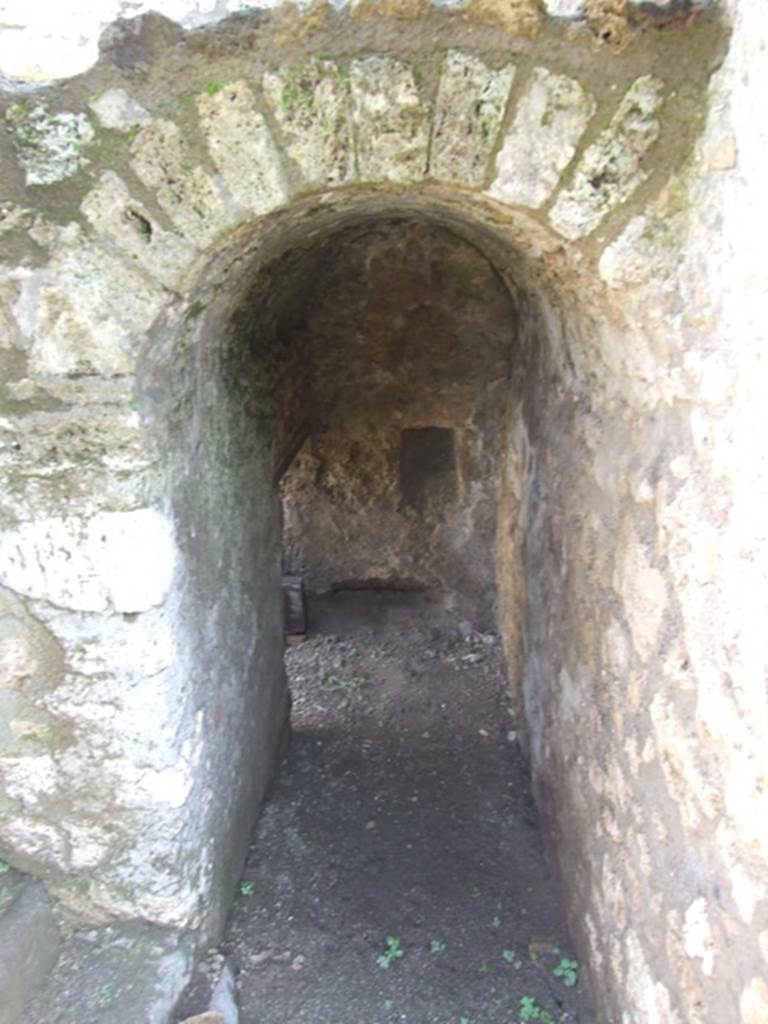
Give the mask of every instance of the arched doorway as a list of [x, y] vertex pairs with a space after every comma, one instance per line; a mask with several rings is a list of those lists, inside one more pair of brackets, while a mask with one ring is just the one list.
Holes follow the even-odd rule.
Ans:
[[[445, 48], [418, 62], [407, 39], [379, 53], [376, 31], [350, 29], [344, 43], [294, 61], [296, 43], [237, 21], [212, 43], [217, 76], [190, 57], [203, 36], [116, 33], [97, 73], [57, 98], [104, 128], [83, 162], [76, 147], [90, 144], [84, 123], [19, 102], [8, 113], [13, 187], [20, 200], [8, 231], [19, 261], [4, 279], [13, 400], [11, 513], [0, 564], [13, 642], [13, 722], [3, 739], [2, 853], [38, 877], [78, 916], [141, 917], [168, 928], [189, 928], [203, 944], [219, 932], [286, 721], [279, 601], [281, 529], [273, 475], [274, 372], [285, 365], [280, 345], [301, 287], [345, 229], [395, 218], [432, 224], [471, 244], [506, 282], [517, 312], [517, 349], [502, 436], [496, 538], [499, 619], [509, 662], [513, 702], [555, 859], [575, 880], [567, 907], [573, 934], [611, 1006], [664, 1015], [717, 987], [707, 943], [724, 944], [731, 911], [700, 893], [701, 864], [672, 887], [665, 837], [711, 828], [719, 790], [687, 784], [720, 767], [708, 744], [679, 742], [687, 720], [676, 698], [698, 684], [684, 645], [711, 653], [701, 635], [679, 627], [701, 605], [682, 564], [689, 507], [709, 507], [701, 494], [686, 496], [709, 438], [685, 404], [700, 385], [698, 359], [680, 353], [706, 348], [675, 262], [692, 229], [685, 209], [691, 183], [676, 175], [698, 131], [689, 97], [702, 95], [717, 37], [710, 21], [690, 52], [671, 31], [637, 49], [612, 58], [610, 77], [589, 56], [592, 36], [565, 37], [555, 25], [510, 57], [506, 40], [485, 27], [466, 42], [461, 19], [435, 15]], [[431, 436], [401, 438], [403, 475], [432, 441], [436, 466], [450, 466], [450, 445]], [[714, 875], [727, 877], [732, 835], [725, 827], [710, 839]], [[113, 95], [88, 102], [117, 69], [141, 110]], [[49, 130], [75, 146], [51, 179]], [[178, 90], [170, 97], [161, 53], [171, 37]], [[728, 828], [741, 835], [743, 806], [733, 801]], [[705, 729], [717, 730], [716, 701], [709, 701]], [[663, 957], [653, 936], [669, 924]], [[413, 424], [407, 430], [444, 430], [445, 424]]]

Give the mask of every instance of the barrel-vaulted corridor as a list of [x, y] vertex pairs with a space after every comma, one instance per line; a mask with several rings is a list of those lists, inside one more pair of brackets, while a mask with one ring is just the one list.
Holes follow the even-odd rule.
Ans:
[[[332, 949], [319, 940], [312, 962], [281, 929], [300, 894], [283, 892], [281, 856], [318, 867], [312, 885], [333, 891], [341, 914], [350, 878], [367, 878], [360, 921], [337, 917], [365, 971], [347, 977], [350, 1001], [381, 992], [365, 1012], [423, 1016], [384, 990], [410, 966], [431, 971], [435, 1004], [462, 1024], [478, 1010], [455, 1004], [449, 930], [463, 930], [466, 950], [518, 922], [498, 961], [481, 960], [471, 986], [504, 986], [510, 965], [549, 1013], [577, 1014], [551, 959], [515, 968], [527, 928], [516, 878], [547, 888], [512, 762], [526, 766], [552, 884], [559, 882], [564, 920], [546, 919], [609, 1024], [760, 1024], [765, 1018], [765, 834], [763, 621], [749, 595], [765, 587], [756, 425], [763, 422], [761, 318], [739, 297], [753, 286], [754, 258], [737, 239], [753, 220], [742, 182], [760, 178], [749, 116], [730, 121], [730, 96], [744, 93], [762, 23], [752, 0], [726, 0], [742, 20], [725, 26], [714, 3], [693, 18], [653, 19], [642, 4], [566, 18], [531, 0], [501, 16], [484, 3], [443, 10], [320, 9], [243, 12], [188, 31], [156, 14], [117, 22], [103, 38], [98, 64], [79, 77], [27, 87], [3, 81], [4, 258], [0, 269], [0, 368], [3, 380], [0, 617], [0, 858], [41, 905], [55, 953], [62, 919], [84, 949], [130, 939], [154, 985], [150, 1024], [166, 1024], [198, 957], [224, 935], [252, 1000], [272, 976], [296, 1021], [314, 1005], [292, 1003]], [[254, 842], [251, 837], [288, 738], [290, 714], [281, 601], [282, 574], [303, 576], [313, 610], [346, 600], [349, 615], [381, 600], [402, 645], [390, 675], [373, 607], [362, 651], [348, 619], [288, 650], [297, 737]], [[94, 969], [66, 1013], [125, 1024], [138, 1004], [134, 982], [116, 980], [105, 996]], [[275, 944], [246, 958], [234, 932], [272, 906]], [[442, 828], [453, 859], [431, 879], [424, 832]], [[479, 938], [468, 903], [479, 898], [502, 903]], [[327, 801], [354, 830], [337, 834], [308, 812]], [[301, 905], [304, 923], [322, 933], [323, 912]], [[360, 821], [358, 852], [371, 858], [344, 874]], [[524, 1009], [504, 1001], [484, 1018]], [[532, 858], [507, 871], [529, 840]], [[400, 872], [407, 888], [385, 899]]]
[[[285, 364], [274, 368], [272, 451], [283, 524], [283, 569], [308, 595], [309, 638], [289, 635], [285, 669], [292, 698], [292, 740], [254, 834], [222, 946], [237, 975], [238, 1000], [244, 1024], [479, 1021], [506, 1022], [522, 1013], [557, 1022], [590, 1022], [551, 867], [540, 838], [519, 740], [523, 724], [513, 710], [498, 629], [495, 553], [504, 431], [513, 401], [513, 381], [524, 379], [517, 304], [502, 277], [480, 250], [453, 232], [422, 218], [383, 217], [350, 226], [325, 243], [315, 273], [302, 275], [286, 327], [268, 351], [283, 351]], [[208, 1006], [210, 961], [205, 961], [179, 1014]]]

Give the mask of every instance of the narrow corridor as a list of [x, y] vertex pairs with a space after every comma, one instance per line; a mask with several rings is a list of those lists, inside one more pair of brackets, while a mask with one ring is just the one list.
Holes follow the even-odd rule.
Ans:
[[314, 627], [308, 639], [287, 649], [286, 661], [293, 698], [293, 741], [256, 831], [222, 948], [237, 973], [242, 1024], [498, 1024], [532, 1020], [587, 1024], [592, 1019], [581, 1004], [577, 965], [571, 960], [556, 895], [539, 838], [525, 770], [502, 684], [504, 673], [498, 638], [456, 621], [420, 593], [348, 591], [320, 600], [310, 611]]

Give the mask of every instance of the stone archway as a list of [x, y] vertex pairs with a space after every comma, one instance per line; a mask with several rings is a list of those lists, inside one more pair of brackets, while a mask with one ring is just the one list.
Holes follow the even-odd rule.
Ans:
[[[0, 840], [12, 863], [40, 877], [76, 914], [138, 917], [215, 936], [234, 884], [251, 820], [271, 770], [285, 713], [276, 581], [279, 534], [271, 479], [269, 353], [303, 278], [346, 226], [397, 215], [445, 227], [477, 248], [496, 267], [520, 313], [506, 422], [497, 547], [500, 614], [535, 784], [561, 870], [576, 878], [569, 912], [574, 933], [609, 1011], [651, 1020], [678, 1012], [693, 1022], [728, 983], [713, 950], [726, 945], [734, 913], [750, 926], [759, 891], [753, 863], [734, 862], [734, 837], [753, 835], [752, 814], [720, 778], [716, 752], [689, 737], [679, 692], [691, 692], [712, 651], [692, 621], [712, 615], [691, 585], [684, 540], [691, 516], [726, 514], [724, 499], [690, 482], [704, 441], [687, 396], [713, 386], [687, 279], [674, 273], [692, 229], [686, 204], [699, 179], [681, 173], [700, 126], [693, 102], [719, 44], [715, 21], [695, 25], [696, 51], [665, 35], [611, 57], [610, 76], [586, 58], [589, 35], [568, 43], [558, 25], [524, 45], [485, 25], [466, 43], [456, 17], [428, 15], [429, 49], [389, 36], [377, 47], [376, 18], [294, 41], [278, 18], [270, 30], [247, 18], [187, 36], [156, 16], [115, 31], [91, 77], [38, 94], [13, 96], [6, 112], [16, 204], [8, 215], [9, 259], [2, 282], [10, 368], [9, 479], [1, 573], [11, 671], [9, 726], [0, 758], [6, 798], [0, 809]], [[723, 907], [705, 892], [699, 867], [669, 887], [669, 836], [708, 832], [707, 877], [742, 879]], [[754, 739], [747, 696], [731, 724], [751, 750]], [[715, 699], [702, 712], [698, 740], [718, 729]], [[752, 761], [740, 776], [747, 790], [758, 783]], [[670, 930], [663, 957], [656, 946], [658, 929]]]

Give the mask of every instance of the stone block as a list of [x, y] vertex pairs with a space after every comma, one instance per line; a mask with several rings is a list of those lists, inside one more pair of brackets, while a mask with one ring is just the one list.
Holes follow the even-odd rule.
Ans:
[[237, 986], [234, 975], [229, 963], [225, 962], [218, 980], [211, 997], [210, 1010], [221, 1018], [221, 1024], [239, 1024], [239, 1012], [236, 999]]
[[88, 516], [104, 510], [130, 510], [146, 502], [160, 473], [160, 454], [156, 441], [142, 426], [137, 412], [126, 406], [83, 403], [75, 418], [69, 408], [54, 412], [37, 412], [0, 421], [0, 516], [11, 522], [32, 520], [44, 513], [49, 516]]
[[[160, 608], [127, 621], [123, 615], [108, 615], [73, 612], [47, 606], [38, 610], [38, 616], [66, 651], [66, 666], [80, 677], [88, 677], [96, 681], [111, 672], [125, 689], [140, 681], [160, 674], [173, 663], [176, 647], [169, 618]], [[98, 695], [105, 696], [109, 689], [103, 685]], [[68, 689], [74, 690], [76, 686], [72, 683]], [[129, 702], [126, 692], [123, 702]]]
[[6, 531], [0, 539], [0, 581], [18, 593], [52, 602], [64, 608], [86, 611], [104, 611], [111, 607], [120, 612], [132, 613], [148, 609], [160, 603], [168, 589], [174, 572], [175, 550], [170, 526], [162, 514], [152, 509], [138, 509], [128, 512], [102, 512], [89, 519], [73, 517], [43, 517]]
[[534, 38], [540, 31], [545, 13], [541, 0], [467, 0], [464, 9], [470, 18], [476, 23], [500, 27], [508, 36]]
[[572, 184], [560, 194], [550, 214], [550, 221], [561, 234], [570, 239], [576, 239], [591, 232], [613, 208], [626, 200], [648, 176], [642, 165], [643, 158], [659, 134], [659, 124], [655, 116], [661, 106], [663, 84], [657, 79], [649, 75], [637, 79], [629, 88], [608, 127], [586, 151], [579, 164]]
[[146, 110], [122, 88], [116, 87], [107, 90], [88, 105], [103, 127], [119, 131], [128, 131], [132, 128], [149, 123], [150, 117]]
[[561, 18], [577, 18], [583, 16], [584, 10], [584, 0], [543, 0], [548, 14], [552, 17]]
[[263, 115], [258, 109], [252, 92], [243, 81], [225, 85], [216, 91], [200, 95], [197, 102], [200, 124], [212, 157], [229, 192], [242, 207], [257, 214], [267, 213], [283, 203], [289, 197], [279, 152]]
[[23, 1019], [24, 1009], [40, 988], [56, 961], [61, 948], [62, 940], [44, 889], [38, 882], [26, 881], [19, 886], [8, 909], [0, 913], [0, 1024], [17, 1024]]
[[63, 948], [59, 960], [39, 995], [30, 1005], [24, 1024], [121, 1024], [167, 1024], [191, 972], [193, 959], [193, 941], [189, 933], [167, 930], [136, 922], [119, 924], [75, 932]]
[[643, 214], [631, 219], [622, 234], [600, 254], [599, 269], [601, 279], [612, 288], [621, 288], [643, 284], [653, 279], [658, 282], [671, 280], [676, 260], [675, 233], [680, 229], [679, 219], [672, 216], [660, 216], [656, 210], [650, 209]]
[[312, 57], [301, 64], [264, 74], [262, 87], [280, 131], [288, 155], [299, 167], [306, 184], [320, 187], [345, 182], [354, 175], [354, 162], [349, 75], [338, 62]]
[[23, 343], [18, 326], [10, 308], [10, 304], [4, 295], [0, 295], [0, 350], [9, 350], [23, 348]]
[[473, 56], [455, 50], [449, 52], [443, 60], [436, 104], [431, 149], [430, 172], [433, 177], [459, 182], [469, 185], [479, 185], [484, 183], [490, 156], [494, 146], [505, 110], [510, 87], [515, 73], [514, 65], [508, 64], [497, 70], [489, 68], [484, 62]]
[[40, 104], [29, 107], [24, 101], [11, 105], [6, 114], [6, 125], [12, 136], [19, 160], [24, 170], [27, 185], [48, 185], [70, 178], [87, 162], [82, 151], [83, 146], [94, 138], [93, 129], [86, 115], [67, 112], [53, 114], [44, 106]]
[[497, 158], [497, 172], [489, 194], [504, 202], [537, 208], [544, 204], [556, 187], [562, 173], [574, 156], [579, 141], [595, 109], [594, 101], [577, 81], [564, 75], [554, 74], [541, 66], [533, 70], [530, 83], [519, 101], [512, 124]]
[[357, 132], [357, 171], [363, 181], [411, 182], [421, 180], [426, 171], [429, 130], [429, 107], [421, 100], [414, 70], [410, 65], [397, 59], [383, 56], [374, 56], [353, 61], [350, 70], [355, 124]]
[[105, 171], [98, 184], [84, 199], [81, 208], [100, 240], [117, 245], [127, 256], [151, 276], [170, 289], [179, 288], [196, 254], [196, 249], [189, 241], [172, 232], [164, 230], [139, 200], [132, 196], [124, 182], [113, 171]]
[[22, 331], [30, 340], [30, 369], [33, 376], [100, 374], [106, 376], [126, 375], [133, 367], [132, 351], [161, 308], [163, 292], [114, 254], [85, 239], [76, 225], [69, 225], [59, 233], [52, 259], [47, 266], [24, 277], [20, 296], [14, 307], [14, 315]]
[[199, 247], [204, 248], [232, 221], [232, 215], [211, 177], [197, 164], [180, 128], [170, 120], [156, 120], [140, 130], [131, 147], [133, 155], [131, 166], [144, 184], [156, 194], [158, 201], [181, 231]]

